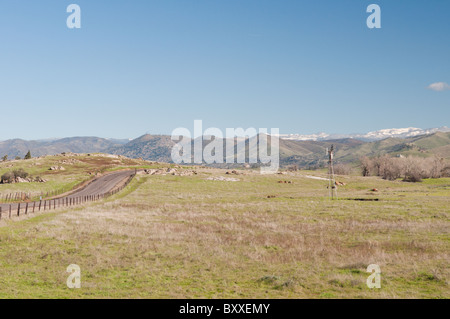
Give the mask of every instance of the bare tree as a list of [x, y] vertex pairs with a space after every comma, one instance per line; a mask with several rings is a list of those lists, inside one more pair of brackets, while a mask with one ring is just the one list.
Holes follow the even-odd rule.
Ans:
[[352, 169], [349, 165], [341, 163], [338, 164], [334, 166], [334, 170], [335, 174], [340, 175], [349, 175], [352, 173]]
[[444, 159], [437, 156], [426, 158], [408, 156], [410, 157], [389, 157], [388, 155], [384, 155], [372, 158], [364, 157], [360, 159], [363, 176], [377, 175], [387, 180], [395, 180], [403, 177], [403, 181], [414, 182], [420, 182], [424, 178], [439, 178], [443, 176], [446, 171], [446, 163]]
[[370, 176], [372, 175], [373, 167], [373, 160], [366, 156], [364, 156], [360, 158], [361, 169], [363, 177], [364, 176]]

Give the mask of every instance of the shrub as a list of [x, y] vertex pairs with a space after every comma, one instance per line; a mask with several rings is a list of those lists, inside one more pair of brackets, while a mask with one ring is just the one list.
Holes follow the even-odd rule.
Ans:
[[450, 177], [450, 166], [446, 166], [448, 167], [444, 167], [441, 172], [442, 177]]
[[8, 172], [4, 174], [1, 177], [1, 183], [5, 184], [6, 183], [12, 183], [14, 181], [15, 177], [13, 173], [12, 172]]
[[360, 158], [361, 167], [362, 175], [365, 176], [371, 176], [373, 172], [373, 162], [369, 157], [365, 156]]
[[334, 166], [334, 173], [338, 175], [350, 175], [352, 171], [352, 169], [349, 165], [340, 163]]
[[408, 182], [420, 182], [422, 181], [422, 177], [420, 173], [416, 171], [415, 172], [411, 172], [406, 175], [405, 176], [403, 180], [403, 181]]
[[390, 180], [395, 180], [401, 177], [402, 176], [403, 168], [402, 158], [391, 158], [387, 156], [382, 156], [384, 157], [379, 158], [380, 175], [383, 179]]
[[8, 172], [2, 175], [1, 178], [1, 183], [11, 183], [13, 182], [19, 177], [24, 179], [28, 177], [29, 175], [29, 173], [28, 173], [21, 168], [17, 170], [13, 170], [12, 172]]
[[29, 176], [30, 175], [26, 172], [21, 168], [17, 170], [15, 170], [12, 172], [15, 178], [19, 177], [21, 178], [25, 178]]

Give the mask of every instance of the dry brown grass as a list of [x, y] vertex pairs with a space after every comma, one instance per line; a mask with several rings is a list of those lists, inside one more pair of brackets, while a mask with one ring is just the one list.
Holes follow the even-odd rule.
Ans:
[[[304, 178], [302, 172], [290, 174], [294, 184], [277, 184], [279, 176], [239, 175], [240, 182], [205, 181], [208, 176], [225, 174], [220, 170], [204, 170], [197, 176], [188, 177], [166, 176], [141, 177], [130, 184], [130, 190], [106, 202], [76, 210], [47, 215], [39, 219], [8, 224], [8, 230], [0, 227], [0, 240], [9, 244], [1, 252], [6, 268], [12, 271], [12, 277], [0, 277], [8, 283], [0, 289], [0, 296], [16, 296], [87, 297], [251, 298], [282, 297], [293, 298], [318, 297], [361, 298], [449, 298], [449, 246], [448, 191], [442, 192], [442, 188], [351, 177], [349, 187], [340, 190], [340, 196], [367, 196], [367, 190], [374, 185], [380, 189], [380, 202], [330, 201], [323, 199], [323, 181]], [[83, 289], [73, 292], [65, 288], [65, 267], [72, 263], [80, 264]], [[379, 264], [382, 271], [382, 289], [372, 290], [366, 287], [367, 266], [373, 263]], [[24, 265], [32, 266], [38, 284], [30, 286], [28, 270]], [[276, 194], [275, 198], [267, 199], [268, 194]], [[19, 239], [28, 244], [17, 245]]]

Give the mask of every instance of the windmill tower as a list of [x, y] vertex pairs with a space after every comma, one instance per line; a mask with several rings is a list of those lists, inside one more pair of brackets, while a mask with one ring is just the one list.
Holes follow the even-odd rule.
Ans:
[[329, 183], [328, 187], [329, 191], [329, 198], [333, 200], [338, 199], [337, 194], [337, 188], [335, 179], [334, 174], [333, 160], [334, 154], [334, 145], [331, 145], [331, 149], [327, 149], [328, 161], [328, 177]]

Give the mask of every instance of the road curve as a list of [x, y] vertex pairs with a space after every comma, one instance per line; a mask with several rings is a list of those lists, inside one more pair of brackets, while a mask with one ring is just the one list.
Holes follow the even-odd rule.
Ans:
[[[83, 199], [89, 196], [94, 197], [102, 197], [106, 195], [122, 182], [130, 178], [135, 174], [135, 170], [129, 170], [127, 171], [121, 171], [102, 176], [95, 179], [86, 186], [66, 196], [61, 197], [57, 199], [56, 198], [57, 208], [59, 203], [63, 203], [67, 200], [68, 201], [72, 200], [73, 201]], [[3, 215], [7, 215], [11, 205], [11, 210], [17, 213], [18, 203], [7, 204], [1, 203], [0, 207], [2, 210]], [[31, 207], [39, 205], [39, 201], [37, 202], [28, 202], [28, 206]], [[26, 203], [20, 203], [21, 207], [21, 210], [25, 208]], [[55, 203], [52, 199], [51, 209], [53, 209]]]

